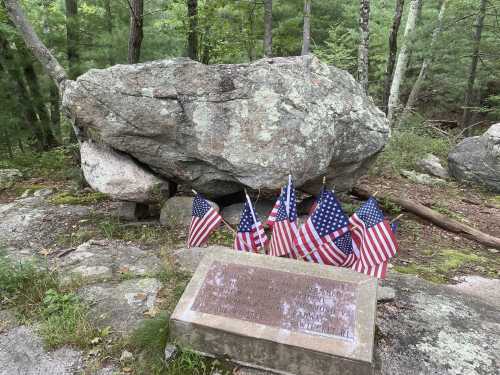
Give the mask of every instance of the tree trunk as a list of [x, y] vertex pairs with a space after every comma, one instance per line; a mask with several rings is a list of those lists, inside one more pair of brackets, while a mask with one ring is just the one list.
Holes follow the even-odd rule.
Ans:
[[129, 10], [130, 14], [129, 21], [129, 30], [128, 53], [128, 64], [134, 64], [139, 62], [140, 58], [142, 39], [143, 41], [143, 0], [130, 0], [129, 3], [130, 8]]
[[250, 62], [256, 60], [255, 39], [255, 18], [256, 0], [252, 1], [254, 2], [249, 3], [248, 16], [248, 56]]
[[369, 59], [368, 61], [369, 53], [369, 24], [370, 4], [370, 0], [360, 0], [359, 22], [360, 40], [358, 51], [358, 81], [361, 85], [366, 93], [368, 93], [368, 77]]
[[464, 97], [464, 110], [462, 122], [462, 127], [466, 128], [470, 122], [471, 116], [471, 108], [474, 103], [474, 87], [480, 50], [480, 44], [486, 11], [486, 4], [487, 0], [481, 0], [479, 13], [478, 13], [475, 24], [475, 30], [473, 42], [473, 50], [471, 63], [468, 77], [467, 86]]
[[80, 73], [79, 60], [79, 29], [78, 6], [78, 0], [65, 0], [66, 10], [66, 23], [67, 45], [67, 54], [68, 64], [69, 70], [68, 70], [70, 79], [76, 79]]
[[418, 76], [413, 86], [407, 101], [405, 108], [401, 117], [401, 120], [407, 118], [413, 109], [414, 105], [417, 100], [420, 93], [421, 87], [427, 76], [428, 69], [433, 59], [433, 49], [436, 41], [442, 29], [442, 25], [446, 6], [446, 0], [443, 0], [440, 9], [437, 23], [436, 27], [433, 32], [429, 49], [430, 50], [429, 54], [425, 57], [423, 62]]
[[187, 5], [189, 24], [188, 36], [187, 47], [187, 56], [193, 60], [198, 60], [198, 33], [197, 29], [198, 25], [198, 19], [197, 15], [198, 11], [198, 4], [197, 0], [187, 0]]
[[406, 24], [403, 44], [398, 56], [395, 68], [389, 96], [388, 107], [388, 119], [391, 126], [394, 124], [399, 111], [400, 101], [400, 89], [405, 77], [406, 69], [413, 36], [414, 36], [416, 21], [419, 7], [422, 0], [411, 0], [410, 7]]
[[272, 23], [273, 19], [272, 14], [272, 0], [264, 0], [264, 55], [267, 57], [272, 57]]
[[64, 69], [46, 47], [40, 40], [27, 20], [17, 0], [4, 0], [5, 5], [10, 18], [17, 28], [25, 41], [26, 45], [42, 65], [46, 72], [54, 81], [58, 85], [60, 89], [64, 89], [64, 82], [68, 79]]
[[383, 101], [382, 106], [386, 115], [388, 112], [388, 103], [392, 81], [394, 68], [396, 60], [397, 52], [397, 40], [401, 19], [403, 13], [404, 7], [404, 0], [396, 0], [396, 4], [393, 22], [390, 33], [389, 40], [389, 54], [387, 62], [385, 74], [384, 85]]
[[58, 88], [54, 85], [50, 85], [50, 118], [52, 126], [52, 129], [55, 135], [60, 142], [62, 141], [62, 135], [60, 123], [60, 98]]
[[303, 35], [303, 41], [301, 55], [306, 55], [310, 53], [310, 26], [311, 4], [311, 0], [305, 0], [304, 4]]
[[108, 34], [109, 42], [108, 50], [107, 52], [108, 62], [110, 66], [114, 65], [115, 64], [113, 42], [113, 21], [111, 7], [111, 0], [104, 0], [105, 18], [105, 27]]

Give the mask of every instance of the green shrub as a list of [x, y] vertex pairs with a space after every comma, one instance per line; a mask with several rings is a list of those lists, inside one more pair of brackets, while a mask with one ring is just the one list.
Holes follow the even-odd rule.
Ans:
[[54, 204], [82, 205], [89, 205], [96, 204], [109, 198], [106, 194], [98, 192], [93, 192], [77, 194], [73, 194], [69, 192], [64, 192], [57, 194], [50, 199], [50, 202]]

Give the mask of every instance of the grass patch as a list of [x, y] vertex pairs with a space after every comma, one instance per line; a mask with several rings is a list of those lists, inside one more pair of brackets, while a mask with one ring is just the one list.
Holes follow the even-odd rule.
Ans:
[[77, 194], [73, 194], [69, 192], [63, 192], [53, 196], [50, 200], [50, 203], [60, 205], [60, 204], [75, 205], [89, 205], [96, 204], [103, 201], [108, 199], [108, 195], [98, 192], [93, 192]]
[[145, 320], [137, 330], [135, 330], [128, 340], [127, 347], [131, 352], [135, 353], [136, 360], [126, 366], [132, 369], [133, 374], [170, 375], [209, 375], [217, 371], [221, 374], [226, 375], [232, 374], [232, 366], [223, 361], [206, 358], [186, 349], [181, 349], [174, 358], [167, 364], [164, 359], [164, 348], [170, 338], [169, 331], [169, 317], [167, 313], [163, 313], [153, 319]]
[[219, 245], [224, 246], [233, 247], [234, 241], [234, 233], [224, 226], [225, 227], [221, 227], [213, 232], [210, 236], [207, 242], [208, 245]]
[[488, 259], [476, 254], [462, 250], [449, 249], [437, 250], [428, 249], [423, 251], [423, 255], [430, 257], [428, 264], [420, 264], [412, 263], [404, 265], [398, 265], [394, 266], [395, 270], [401, 273], [417, 275], [429, 281], [436, 283], [446, 283], [454, 276], [457, 271], [468, 268], [483, 267], [488, 264]]

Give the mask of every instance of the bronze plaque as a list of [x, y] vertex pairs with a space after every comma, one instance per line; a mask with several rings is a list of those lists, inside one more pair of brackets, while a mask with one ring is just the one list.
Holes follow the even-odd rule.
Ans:
[[213, 262], [191, 308], [195, 311], [258, 323], [304, 333], [339, 337], [348, 340], [354, 340], [356, 286], [350, 283], [337, 281], [324, 278], [300, 275], [258, 267], [254, 267], [229, 263]]

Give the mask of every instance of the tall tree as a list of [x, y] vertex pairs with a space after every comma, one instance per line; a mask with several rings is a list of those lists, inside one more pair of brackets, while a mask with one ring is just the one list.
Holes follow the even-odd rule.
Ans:
[[403, 119], [409, 115], [413, 108], [419, 96], [422, 85], [425, 80], [427, 76], [428, 69], [432, 61], [433, 57], [433, 51], [435, 44], [442, 29], [443, 20], [445, 12], [446, 6], [446, 0], [442, 0], [438, 17], [437, 23], [432, 35], [431, 39], [431, 43], [429, 47], [429, 52], [423, 60], [419, 74], [413, 86], [407, 101], [405, 108], [401, 117]]
[[475, 29], [473, 41], [473, 50], [471, 63], [468, 76], [467, 85], [464, 98], [464, 110], [462, 122], [462, 127], [466, 128], [469, 124], [471, 117], [471, 108], [474, 103], [474, 87], [476, 76], [478, 62], [479, 60], [480, 46], [485, 15], [486, 15], [486, 4], [487, 0], [481, 0], [479, 12], [476, 18], [475, 25]]
[[105, 20], [105, 25], [106, 31], [108, 35], [109, 40], [109, 44], [107, 53], [108, 61], [109, 65], [115, 65], [113, 42], [113, 17], [111, 5], [111, 0], [104, 0]]
[[198, 60], [198, 8], [198, 4], [197, 0], [187, 0], [187, 13], [189, 21], [189, 25], [187, 45], [187, 56], [193, 60]]
[[304, 3], [303, 27], [303, 39], [301, 55], [305, 55], [309, 54], [310, 50], [310, 26], [311, 4], [311, 0], [305, 0]]
[[389, 52], [386, 67], [384, 81], [384, 85], [383, 100], [382, 106], [386, 115], [388, 112], [388, 104], [391, 86], [393, 77], [394, 67], [396, 62], [397, 52], [397, 42], [399, 29], [402, 16], [404, 8], [404, 0], [396, 0], [394, 16], [389, 38]]
[[69, 69], [68, 71], [70, 79], [75, 79], [79, 74], [79, 28], [78, 5], [78, 0], [65, 0], [66, 14], [66, 23], [67, 45], [67, 53], [68, 65]]
[[368, 92], [368, 74], [369, 62], [368, 58], [369, 54], [369, 24], [370, 4], [370, 0], [360, 0], [359, 20], [359, 24], [360, 40], [358, 51], [358, 66], [357, 70], [358, 76], [358, 80], [366, 93]]
[[128, 63], [133, 64], [138, 63], [140, 59], [142, 41], [143, 39], [143, 0], [126, 0], [129, 1], [129, 10], [130, 14], [129, 19], [129, 29], [128, 52]]
[[264, 0], [264, 53], [266, 57], [272, 57], [272, 24], [273, 20], [272, 13], [272, 0]]
[[405, 29], [403, 44], [399, 53], [396, 64], [392, 81], [388, 103], [388, 117], [389, 121], [393, 126], [399, 110], [400, 100], [400, 91], [401, 85], [404, 80], [412, 41], [415, 31], [416, 22], [419, 8], [422, 0], [411, 0], [409, 12], [407, 18]]

